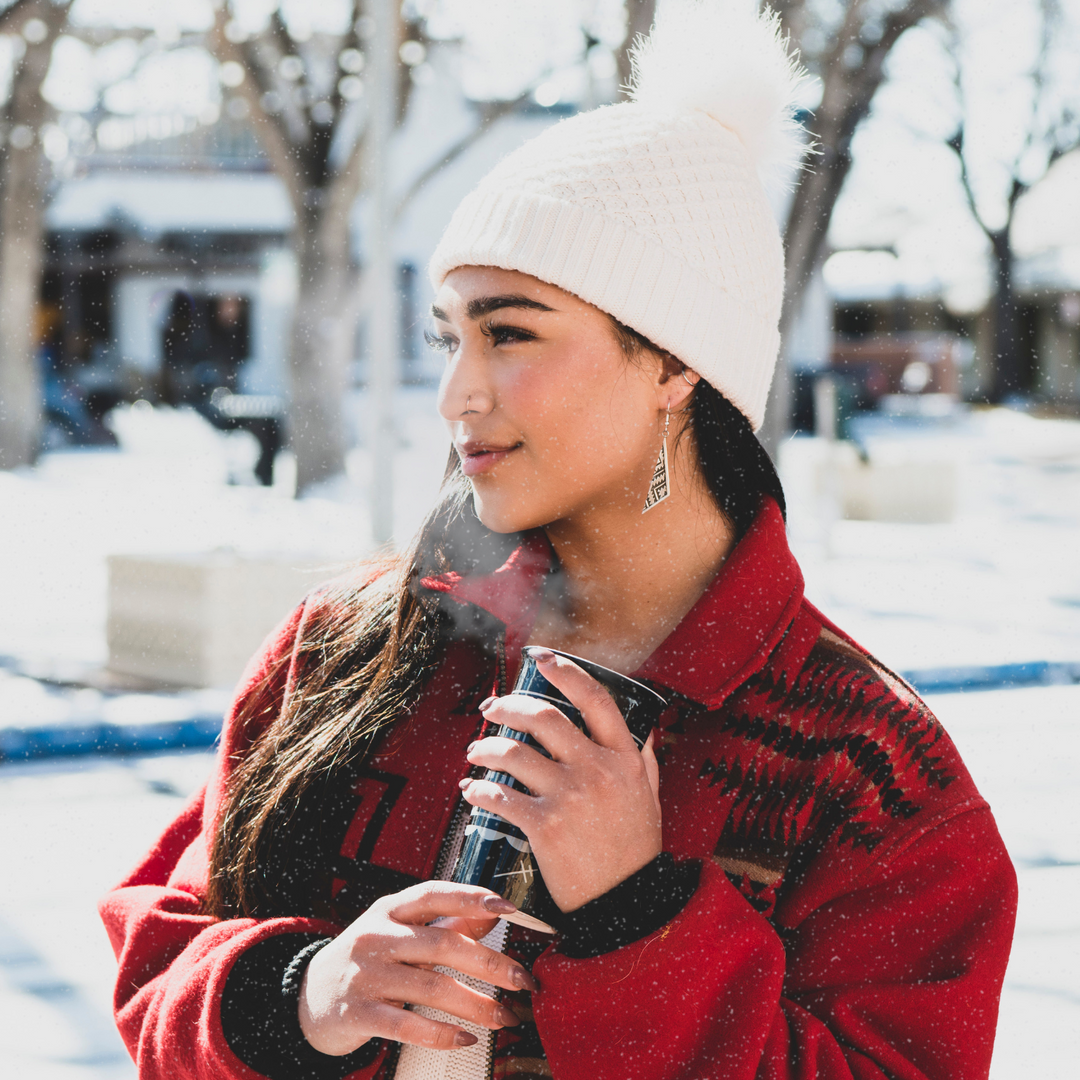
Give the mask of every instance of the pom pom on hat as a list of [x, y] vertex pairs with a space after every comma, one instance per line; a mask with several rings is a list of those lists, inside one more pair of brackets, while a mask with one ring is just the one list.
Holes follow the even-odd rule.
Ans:
[[783, 255], [779, 230], [763, 188], [762, 175], [798, 158], [802, 143], [788, 113], [801, 76], [788, 56], [774, 14], [757, 15], [747, 0], [668, 0], [652, 36], [636, 48], [633, 100], [582, 113], [556, 124], [505, 157], [460, 204], [432, 257], [428, 273], [436, 290], [455, 267], [470, 265], [516, 270], [558, 286], [615, 317], [688, 365], [727, 397], [759, 428], [779, 347], [778, 325], [783, 293]]
[[751, 0], [678, 0], [661, 4], [649, 37], [637, 39], [632, 48], [631, 100], [645, 107], [675, 114], [698, 109], [738, 135], [766, 186], [789, 181], [805, 152], [802, 128], [791, 119], [795, 103], [807, 76], [790, 52], [777, 14], [767, 9], [759, 15]]

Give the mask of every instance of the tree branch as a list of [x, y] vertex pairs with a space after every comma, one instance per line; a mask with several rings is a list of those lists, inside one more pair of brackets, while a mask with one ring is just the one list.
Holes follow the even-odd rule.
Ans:
[[947, 145], [952, 149], [958, 160], [960, 172], [961, 186], [970, 211], [975, 221], [988, 237], [990, 232], [978, 209], [967, 161], [964, 153], [965, 137], [964, 117], [966, 113], [962, 75], [956, 38], [953, 34], [946, 49], [953, 65], [953, 81], [960, 118], [956, 132], [947, 140]]
[[969, 208], [975, 220], [985, 232], [989, 232], [988, 228], [982, 219], [977, 207], [970, 175], [963, 150], [964, 142], [964, 126], [962, 121], [956, 132], [947, 142], [956, 155], [959, 161], [961, 185]]
[[[327, 250], [341, 249], [344, 258], [348, 258], [348, 224], [350, 212], [362, 186], [363, 175], [362, 168], [366, 137], [362, 133], [357, 139], [346, 161], [333, 177], [324, 196], [325, 200], [320, 226], [324, 234], [324, 245]], [[344, 237], [345, 243], [340, 243]]]
[[[1011, 223], [1016, 205], [1020, 198], [1030, 187], [1020, 177], [1020, 168], [1024, 159], [1034, 146], [1037, 136], [1039, 109], [1045, 88], [1045, 70], [1051, 43], [1051, 21], [1054, 5], [1053, 0], [1041, 0], [1039, 5], [1042, 12], [1039, 49], [1031, 74], [1032, 82], [1031, 115], [1024, 139], [1009, 168], [1010, 187], [1007, 199], [1007, 230]], [[1053, 125], [1048, 125], [1048, 129], [1043, 134], [1048, 139]]]
[[255, 79], [261, 94], [274, 93], [282, 102], [281, 118], [272, 117], [281, 128], [286, 139], [293, 146], [301, 145], [310, 140], [310, 127], [308, 117], [298, 106], [276, 69], [281, 57], [279, 50], [272, 42], [260, 37], [243, 41], [237, 47], [243, 54], [248, 68]]
[[280, 7], [275, 7], [270, 16], [268, 23], [268, 30], [269, 40], [278, 51], [282, 57], [296, 54], [296, 44], [290, 36], [282, 18]]
[[394, 208], [395, 220], [399, 219], [409, 204], [431, 179], [459, 157], [472, 146], [500, 119], [518, 110], [529, 98], [534, 88], [530, 88], [517, 98], [509, 101], [492, 104], [486, 114], [472, 130], [447, 150], [442, 157], [433, 162], [416, 177], [398, 200]]
[[[334, 60], [335, 70], [329, 99], [334, 112], [335, 126], [344, 113], [348, 103], [342, 98], [339, 88], [341, 80], [341, 72], [338, 66], [338, 60], [335, 56]], [[347, 48], [360, 48], [360, 43], [356, 29], [356, 25], [360, 14], [360, 0], [353, 0], [350, 19], [350, 28], [340, 41], [339, 54]]]
[[[867, 48], [861, 43], [862, 15], [866, 0], [851, 0], [833, 46], [821, 60], [824, 81], [822, 101], [815, 115], [815, 132], [821, 152], [814, 168], [803, 172], [796, 190], [784, 235], [786, 254], [785, 297], [781, 325], [782, 336], [787, 334], [801, 303], [803, 290], [823, 250], [832, 212], [851, 166], [851, 145], [856, 129], [868, 113], [873, 98], [884, 77], [884, 61], [902, 33], [925, 18], [942, 13], [947, 0], [915, 0], [890, 14], [876, 43]], [[843, 61], [848, 46], [856, 44], [863, 50], [862, 62], [856, 69]]]
[[24, 20], [40, 15], [40, 9], [47, 6], [53, 6], [46, 0], [17, 0], [0, 13], [0, 33], [20, 33]]
[[225, 32], [228, 16], [228, 7], [224, 4], [215, 11], [215, 21], [209, 35], [211, 52], [221, 62], [235, 61], [245, 70], [245, 77], [237, 91], [247, 104], [252, 125], [270, 161], [274, 171], [284, 183], [297, 216], [297, 226], [305, 207], [306, 179], [301, 168], [293, 145], [279, 120], [267, 111], [262, 100], [262, 90], [259, 84], [259, 66], [240, 45], [229, 40]]

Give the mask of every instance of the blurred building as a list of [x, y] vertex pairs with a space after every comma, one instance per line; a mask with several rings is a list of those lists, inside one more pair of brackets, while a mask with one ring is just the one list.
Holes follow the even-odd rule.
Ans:
[[[837, 251], [827, 260], [822, 277], [823, 297], [818, 297], [818, 322], [827, 317], [836, 336], [827, 356], [820, 347], [802, 368], [853, 364], [852, 357], [930, 347], [926, 343], [954, 341], [953, 360], [956, 366], [956, 391], [967, 400], [985, 399], [994, 377], [993, 301], [989, 281], [958, 300], [949, 287], [907, 262], [901, 253], [890, 249]], [[1020, 385], [1016, 386], [1015, 398], [1052, 410], [1080, 415], [1080, 202], [1074, 196], [1080, 188], [1080, 151], [1059, 161], [1044, 180], [1025, 196], [1018, 207], [1012, 233]]]
[[[132, 120], [115, 141], [125, 145], [79, 158], [76, 175], [58, 180], [46, 213], [47, 251], [42, 293], [43, 345], [53, 372], [75, 386], [96, 419], [119, 400], [141, 398], [175, 404], [206, 399], [214, 388], [284, 399], [288, 391], [286, 361], [297, 274], [288, 243], [293, 216], [283, 185], [271, 171], [251, 130], [242, 120], [226, 119], [167, 135]], [[394, 173], [404, 196], [396, 234], [402, 302], [402, 378], [412, 383], [437, 380], [442, 363], [424, 347], [422, 333], [431, 292], [422, 271], [456, 203], [500, 157], [570, 110], [529, 104], [498, 120], [474, 141], [478, 107], [438, 86], [414, 96], [414, 105], [394, 147]], [[433, 131], [452, 149], [459, 140], [469, 143], [446, 167], [417, 186], [441, 152]], [[352, 216], [357, 261], [362, 263], [365, 208], [362, 196]], [[362, 327], [357, 345], [356, 379], [364, 380]]]
[[1013, 227], [1014, 243], [1019, 259], [1016, 271], [1016, 283], [1020, 301], [1020, 330], [1031, 365], [1028, 373], [1030, 392], [1046, 400], [1076, 406], [1080, 401], [1080, 198], [1080, 151], [1075, 151], [1056, 162], [1043, 181], [1019, 202]]
[[216, 125], [164, 138], [145, 137], [120, 150], [99, 151], [80, 161], [79, 175], [59, 182], [46, 212], [47, 248], [42, 303], [56, 313], [54, 345], [92, 397], [120, 394], [176, 402], [190, 397], [190, 383], [200, 378], [252, 392], [281, 393], [288, 300], [288, 268], [281, 265], [292, 214], [281, 185], [269, 171], [250, 132], [237, 122], [221, 121]]

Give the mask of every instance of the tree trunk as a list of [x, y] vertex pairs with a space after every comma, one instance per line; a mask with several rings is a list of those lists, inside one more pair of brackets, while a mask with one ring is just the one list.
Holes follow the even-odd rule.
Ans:
[[[851, 142], [858, 125], [867, 114], [873, 98], [884, 77], [884, 63], [894, 44], [906, 30], [925, 18], [941, 13], [945, 0], [914, 0], [892, 9], [874, 45], [864, 45], [861, 35], [865, 13], [861, 0], [848, 0], [847, 16], [828, 54], [822, 58], [823, 96], [811, 124], [820, 153], [809, 160], [796, 188], [784, 233], [785, 257], [785, 292], [780, 324], [782, 346], [759, 438], [774, 459], [781, 441], [789, 433], [791, 418], [791, 383], [784, 347], [800, 309], [806, 288], [824, 252], [831, 215], [851, 166]], [[786, 27], [796, 33], [806, 16], [803, 4], [780, 3], [780, 10]], [[849, 46], [859, 48], [860, 64], [851, 67], [847, 59]]]
[[1001, 230], [987, 231], [991, 246], [994, 271], [995, 291], [993, 302], [994, 379], [990, 391], [990, 400], [998, 404], [1011, 394], [1019, 393], [1026, 389], [1025, 376], [1019, 349], [1016, 304], [1013, 277], [1013, 257], [1008, 226]]
[[780, 321], [781, 347], [767, 403], [765, 419], [759, 434], [762, 443], [775, 461], [780, 444], [790, 431], [793, 387], [785, 349], [802, 302], [806, 287], [823, 255], [833, 209], [851, 167], [850, 144], [855, 129], [865, 113], [864, 109], [841, 111], [839, 115], [823, 116], [820, 127], [830, 133], [831, 141], [823, 146], [820, 156], [809, 164], [795, 191], [785, 230], [785, 277], [784, 298]]
[[[226, 32], [231, 10], [224, 4], [219, 7], [208, 43], [219, 62], [238, 62], [249, 76], [234, 91], [246, 101], [253, 127], [275, 172], [286, 186], [295, 216], [292, 244], [300, 279], [289, 347], [290, 396], [287, 421], [290, 443], [297, 460], [297, 494], [344, 471], [348, 439], [343, 406], [351, 383], [350, 369], [360, 308], [360, 274], [351, 261], [349, 216], [360, 189], [365, 140], [363, 136], [339, 171], [332, 170], [328, 156], [332, 133], [322, 129], [316, 144], [311, 139], [319, 125], [300, 107], [308, 132], [299, 131], [279, 115], [266, 111], [266, 92], [278, 87], [267, 57], [297, 50], [279, 19], [269, 34], [270, 53], [262, 52], [251, 42], [232, 42]], [[340, 46], [360, 46], [352, 32], [341, 39]], [[353, 1], [353, 16], [369, 6]], [[397, 40], [406, 33], [397, 14]], [[410, 86], [406, 71], [398, 74]]]
[[785, 287], [780, 323], [781, 347], [759, 438], [775, 461], [780, 443], [790, 432], [792, 405], [792, 380], [785, 349], [802, 302], [806, 287], [823, 255], [832, 212], [851, 166], [850, 145], [852, 135], [865, 110], [858, 110], [823, 119], [822, 128], [830, 128], [835, 142], [824, 146], [820, 155], [803, 174], [794, 195], [785, 230]]
[[38, 451], [42, 412], [42, 384], [38, 368], [36, 312], [42, 265], [42, 232], [40, 208], [42, 193], [40, 156], [36, 145], [26, 149], [9, 148], [4, 190], [5, 197], [0, 214], [0, 383], [0, 467], [9, 468], [32, 463]]
[[788, 366], [785, 348], [801, 305], [805, 289], [823, 253], [833, 210], [851, 166], [850, 145], [856, 128], [866, 114], [878, 80], [856, 90], [853, 79], [841, 71], [834, 62], [827, 74], [822, 102], [814, 119], [814, 130], [820, 145], [820, 153], [808, 161], [795, 190], [784, 231], [785, 263], [784, 297], [780, 320], [781, 347], [759, 438], [775, 461], [780, 445], [791, 429], [792, 379]]
[[[8, 144], [5, 148], [3, 196], [0, 206], [0, 467], [9, 468], [33, 463], [39, 449], [42, 413], [42, 386], [38, 363], [37, 309], [43, 264], [45, 175], [38, 136], [48, 110], [39, 92], [50, 65], [53, 44], [65, 17], [65, 11], [57, 8], [48, 19], [48, 36], [39, 43], [29, 44], [13, 76], [8, 115], [10, 127]], [[10, 135], [15, 130], [24, 138], [29, 131], [32, 140], [29, 146], [12, 146]]]
[[349, 369], [356, 323], [355, 312], [356, 275], [349, 262], [348, 229], [329, 231], [314, 213], [305, 221], [298, 221], [292, 238], [299, 272], [299, 289], [292, 329], [289, 356], [290, 381], [289, 438], [297, 460], [297, 493], [303, 493], [313, 485], [344, 472], [348, 442], [343, 407], [351, 381]]
[[656, 0], [625, 0], [627, 27], [626, 37], [616, 55], [617, 66], [620, 88], [629, 85], [631, 74], [630, 49], [639, 35], [647, 37], [655, 18]]

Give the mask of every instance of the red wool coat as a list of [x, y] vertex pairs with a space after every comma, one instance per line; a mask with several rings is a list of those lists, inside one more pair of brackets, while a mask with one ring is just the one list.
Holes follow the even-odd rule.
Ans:
[[[698, 604], [637, 673], [672, 703], [660, 722], [661, 799], [666, 866], [694, 867], [691, 887], [662, 925], [640, 925], [641, 936], [611, 948], [588, 940], [544, 939], [515, 928], [511, 949], [533, 965], [542, 990], [510, 1003], [530, 1023], [499, 1033], [492, 1075], [570, 1080], [693, 1078], [985, 1078], [1015, 914], [1016, 879], [991, 815], [944, 731], [911, 689], [842, 634], [807, 602], [776, 505], [769, 502]], [[391, 734], [322, 821], [316, 873], [323, 900], [294, 917], [217, 921], [201, 913], [209, 842], [233, 759], [258, 736], [229, 714], [214, 775], [129, 877], [103, 900], [100, 908], [119, 961], [115, 1017], [144, 1078], [371, 1077], [392, 1075], [392, 1049], [375, 1042], [348, 1061], [319, 1055], [306, 1046], [268, 1054], [265, 1040], [243, 1041], [243, 1027], [258, 1028], [263, 1009], [253, 971], [279, 981], [283, 965], [315, 936], [333, 935], [375, 896], [432, 875], [480, 719], [477, 707], [496, 681], [490, 653], [453, 643], [412, 716]], [[550, 553], [539, 534], [494, 574], [462, 580], [453, 574], [424, 584], [464, 606], [480, 606], [505, 626], [508, 657], [516, 657], [536, 616]], [[242, 681], [237, 704], [258, 698], [267, 717], [279, 709], [289, 678], [266, 679], [275, 659], [292, 650], [308, 609], [304, 606], [273, 635]], [[623, 905], [649, 910], [647, 874]]]

